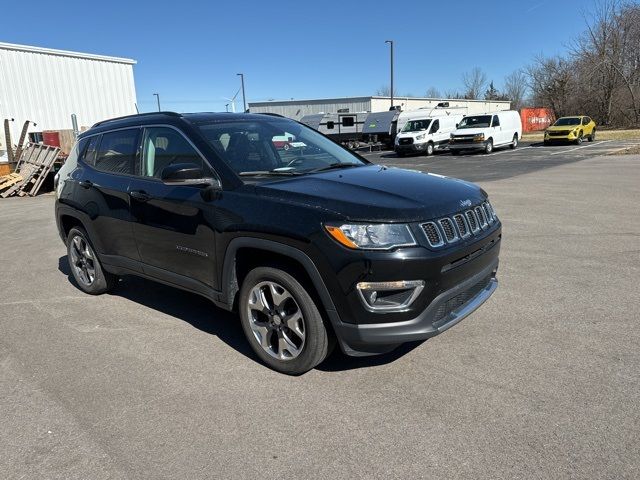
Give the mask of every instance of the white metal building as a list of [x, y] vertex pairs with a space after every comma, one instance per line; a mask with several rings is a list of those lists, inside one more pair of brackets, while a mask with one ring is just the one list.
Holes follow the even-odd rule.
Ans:
[[17, 143], [24, 122], [28, 120], [35, 122], [37, 126], [30, 125], [29, 131], [72, 129], [71, 114], [76, 113], [79, 127], [88, 127], [98, 121], [113, 117], [136, 113], [136, 96], [133, 71], [135, 60], [5, 43], [0, 43], [0, 145], [4, 145], [4, 131], [1, 125], [5, 118], [14, 119], [10, 124], [12, 143]]
[[[274, 113], [298, 120], [305, 115], [320, 113], [336, 113], [342, 110], [350, 113], [359, 112], [375, 112], [388, 111], [391, 105], [390, 97], [378, 96], [368, 96], [364, 97], [352, 97], [320, 99], [255, 102], [249, 103], [249, 110], [253, 113]], [[502, 101], [471, 100], [459, 99], [442, 99], [394, 96], [394, 105], [399, 106], [405, 111], [436, 107], [440, 102], [448, 102], [450, 107], [460, 107], [465, 109], [465, 114], [476, 114], [510, 109], [510, 101]]]

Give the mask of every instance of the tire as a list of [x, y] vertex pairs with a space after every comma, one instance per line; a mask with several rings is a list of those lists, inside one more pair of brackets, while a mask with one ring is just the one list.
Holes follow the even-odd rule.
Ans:
[[493, 140], [490, 138], [485, 145], [484, 152], [485, 154], [489, 154], [492, 153], [493, 149]]
[[262, 362], [274, 370], [291, 375], [300, 375], [312, 369], [324, 360], [331, 350], [330, 334], [314, 301], [302, 285], [290, 274], [280, 269], [269, 267], [258, 267], [249, 272], [242, 284], [239, 301], [239, 309], [241, 322], [244, 333], [252, 348]]
[[582, 130], [579, 134], [578, 138], [575, 140], [575, 144], [577, 145], [581, 145], [583, 141], [583, 133]]
[[396, 150], [396, 155], [399, 157], [404, 157], [405, 154], [403, 152], [397, 151]]
[[106, 293], [114, 287], [117, 281], [117, 276], [105, 271], [102, 267], [85, 230], [80, 227], [74, 227], [69, 232], [67, 236], [67, 251], [70, 270], [79, 288], [86, 293], [96, 295]]
[[544, 146], [549, 146], [550, 144], [550, 142], [546, 140], [544, 140], [543, 143]]
[[429, 156], [433, 155], [434, 151], [434, 145], [432, 142], [428, 142], [426, 150], [426, 155]]
[[516, 149], [518, 145], [518, 137], [517, 133], [513, 135], [512, 143], [510, 144], [510, 148], [512, 149]]
[[592, 131], [591, 135], [589, 135], [588, 140], [590, 142], [591, 142], [595, 141], [596, 137], [596, 131], [595, 127]]

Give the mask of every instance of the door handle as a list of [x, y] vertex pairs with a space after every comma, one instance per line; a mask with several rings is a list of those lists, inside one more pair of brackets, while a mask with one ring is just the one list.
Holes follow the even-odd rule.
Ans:
[[80, 187], [87, 189], [92, 187], [93, 185], [93, 183], [91, 181], [87, 180], [83, 180], [78, 183]]
[[151, 195], [150, 195], [143, 191], [132, 191], [128, 193], [131, 197], [141, 202], [146, 202], [152, 198]]

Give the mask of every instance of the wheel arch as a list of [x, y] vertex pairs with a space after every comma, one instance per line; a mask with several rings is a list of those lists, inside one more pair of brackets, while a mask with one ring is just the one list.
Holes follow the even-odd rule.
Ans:
[[335, 314], [336, 309], [321, 276], [312, 260], [302, 251], [292, 246], [270, 240], [248, 237], [239, 237], [232, 240], [227, 247], [224, 257], [222, 276], [222, 291], [221, 300], [228, 309], [232, 310], [235, 306], [242, 283], [247, 273], [252, 269], [259, 266], [273, 266], [283, 268], [299, 275], [298, 279], [311, 288], [310, 295], [321, 304], [320, 305], [332, 322]]

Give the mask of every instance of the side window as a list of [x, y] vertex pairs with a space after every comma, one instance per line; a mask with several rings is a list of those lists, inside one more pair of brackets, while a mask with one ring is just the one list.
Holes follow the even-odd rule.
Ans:
[[167, 127], [154, 127], [145, 129], [142, 152], [142, 165], [141, 172], [142, 176], [160, 178], [164, 168], [173, 164], [186, 163], [194, 164], [203, 169], [204, 169], [204, 162], [198, 153], [185, 138], [182, 134], [175, 130]]
[[500, 124], [499, 117], [496, 115], [493, 116], [493, 121], [492, 126], [495, 127], [500, 126]]
[[342, 126], [345, 127], [353, 127], [355, 124], [354, 117], [349, 116], [347, 117], [342, 117]]
[[429, 130], [429, 132], [430, 134], [435, 133], [439, 130], [440, 126], [439, 125], [439, 120], [434, 120]]
[[140, 130], [136, 128], [105, 133], [102, 136], [95, 160], [95, 168], [101, 171], [120, 174], [133, 174], [139, 134]]
[[582, 125], [588, 125], [586, 124], [590, 123], [590, 118], [588, 117], [584, 117], [582, 123]]
[[87, 164], [91, 166], [95, 166], [96, 157], [100, 135], [92, 136], [88, 140], [86, 148], [82, 154], [82, 161]]
[[335, 125], [333, 121], [328, 121], [326, 124], [326, 128], [329, 129], [334, 129], [334, 125]]

